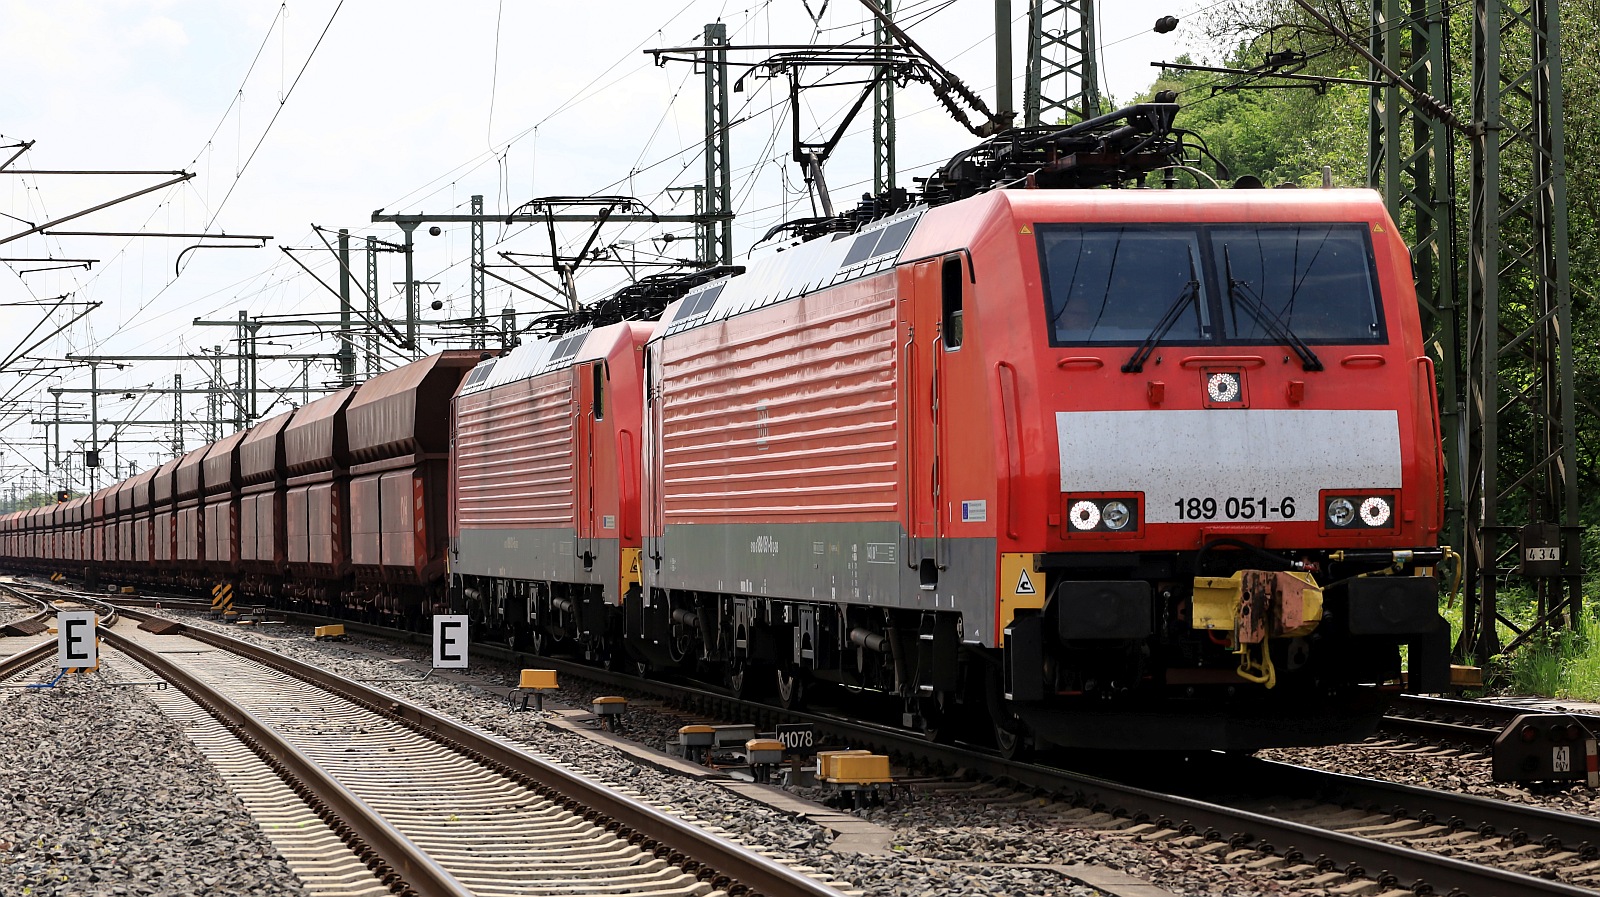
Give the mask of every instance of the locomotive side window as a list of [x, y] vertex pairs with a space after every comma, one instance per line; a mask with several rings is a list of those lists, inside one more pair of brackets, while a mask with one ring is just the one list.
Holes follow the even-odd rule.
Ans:
[[[1040, 226], [1039, 241], [1052, 345], [1095, 343], [1136, 343], [1142, 341], [1176, 303], [1182, 302], [1181, 315], [1165, 336], [1166, 343], [1210, 340], [1209, 310], [1198, 230], [1192, 227], [1163, 228], [1138, 225], [1081, 227]], [[1192, 283], [1199, 287], [1195, 298]]]
[[1217, 277], [1230, 280], [1220, 292], [1224, 330], [1230, 342], [1271, 341], [1264, 324], [1246, 311], [1248, 299], [1258, 297], [1261, 306], [1307, 343], [1376, 343], [1385, 341], [1383, 318], [1375, 284], [1374, 260], [1367, 226], [1360, 224], [1294, 224], [1284, 225], [1213, 226], [1209, 235]]
[[960, 348], [963, 338], [963, 282], [962, 259], [960, 255], [951, 255], [942, 260], [941, 279], [942, 307], [943, 308], [942, 325], [943, 345], [948, 349]]
[[605, 362], [596, 362], [591, 366], [592, 380], [592, 412], [595, 420], [602, 420], [604, 416], [604, 386], [607, 372]]

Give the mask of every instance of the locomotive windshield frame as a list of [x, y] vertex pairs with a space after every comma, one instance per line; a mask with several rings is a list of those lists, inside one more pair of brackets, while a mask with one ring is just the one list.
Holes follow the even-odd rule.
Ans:
[[1240, 292], [1255, 296], [1282, 327], [1308, 345], [1383, 345], [1389, 342], [1369, 225], [1357, 222], [1316, 222], [1273, 224], [1217, 222], [1200, 224], [1039, 224], [1035, 228], [1049, 338], [1051, 346], [1123, 346], [1143, 343], [1175, 306], [1178, 316], [1160, 340], [1166, 345], [1275, 345], [1264, 322], [1250, 315], [1239, 300]]

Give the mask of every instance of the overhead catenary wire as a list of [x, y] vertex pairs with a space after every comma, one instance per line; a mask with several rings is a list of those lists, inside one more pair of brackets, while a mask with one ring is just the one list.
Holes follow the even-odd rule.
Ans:
[[[781, 160], [786, 154], [777, 147], [779, 138], [774, 127], [765, 136], [765, 145], [755, 157], [737, 167], [736, 207], [742, 216], [737, 225], [741, 231], [760, 229], [755, 221], [763, 216], [781, 214], [785, 201], [781, 196], [776, 202], [767, 202], [763, 192], [785, 184], [793, 172]], [[226, 287], [209, 291], [205, 297], [187, 300], [192, 303], [213, 304], [218, 312], [230, 305], [248, 307], [257, 311], [285, 309], [304, 303], [305, 297], [321, 291], [297, 284], [297, 279], [278, 258], [265, 269], [250, 277], [238, 279]], [[701, 158], [703, 148], [698, 140], [680, 149], [666, 148], [666, 158], [652, 158], [663, 134], [670, 140], [672, 130], [661, 127], [669, 116], [663, 115], [642, 146], [630, 176], [648, 192], [660, 183], [649, 176], [686, 161], [688, 167]], [[574, 109], [581, 108], [625, 81], [625, 75], [642, 67], [627, 65], [631, 52], [619, 59], [617, 64], [577, 88], [566, 100], [538, 119], [532, 129], [525, 130], [523, 139], [537, 139], [539, 123], [547, 125]], [[160, 310], [154, 300], [162, 294], [158, 292], [149, 302], [144, 303], [135, 317], [128, 317], [107, 339], [120, 334], [137, 323], [142, 329], [152, 320], [171, 320], [177, 313], [164, 313], [151, 317], [145, 309]], [[482, 164], [492, 162], [504, 171], [517, 170], [521, 178], [524, 147], [518, 147], [515, 161], [507, 150], [514, 141], [498, 145], [500, 153], [484, 156]], [[780, 100], [774, 102], [756, 102], [749, 105], [746, 120], [771, 115], [781, 124], [787, 122], [785, 104]], [[914, 22], [922, 15], [934, 15], [952, 7], [950, 0], [925, 0], [905, 7], [906, 16]], [[771, 16], [772, 3], [752, 4], [744, 28], [759, 28], [761, 15]], [[621, 243], [639, 234], [640, 227], [618, 231], [619, 236], [613, 241], [611, 234], [606, 235], [606, 241]], [[331, 259], [306, 259], [314, 269], [325, 273], [333, 269]], [[201, 199], [214, 222], [221, 209], [205, 202], [198, 190], [189, 200]], [[504, 246], [516, 238], [519, 231], [511, 229], [493, 245]], [[180, 342], [191, 337], [168, 330], [167, 343]], [[672, 22], [679, 19], [690, 8], [686, 5], [677, 11], [663, 28], [675, 27]], [[432, 277], [436, 279], [450, 279], [441, 275], [459, 266], [459, 261], [454, 265], [447, 265]], [[491, 114], [498, 118], [505, 112], [491, 101]], [[681, 184], [690, 180], [686, 175], [671, 179], [673, 184]], [[270, 26], [261, 46], [269, 46], [272, 35]], [[816, 101], [812, 100], [805, 105], [814, 113], [819, 112]], [[453, 189], [457, 179], [451, 179], [439, 189]], [[611, 279], [610, 274], [603, 272], [595, 280]], [[649, 199], [661, 198], [663, 191], [657, 190]], [[532, 165], [537, 165], [539, 153], [533, 153]], [[845, 187], [859, 186], [859, 182], [852, 180]], [[502, 175], [500, 184], [505, 185], [510, 178]], [[673, 96], [689, 93], [681, 88]], [[837, 30], [832, 24], [825, 24], [828, 29]], [[168, 213], [177, 206], [167, 205]], [[193, 313], [191, 309], [183, 312], [186, 316]], [[514, 161], [518, 163], [517, 169], [511, 168]], [[826, 119], [825, 112], [817, 118]], [[852, 129], [852, 135], [861, 133]]]

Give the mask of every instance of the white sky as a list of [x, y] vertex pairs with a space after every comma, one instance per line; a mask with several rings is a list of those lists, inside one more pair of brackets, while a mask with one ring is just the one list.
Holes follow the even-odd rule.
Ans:
[[[87, 388], [88, 370], [52, 362], [67, 355], [192, 354], [215, 344], [232, 353], [233, 329], [191, 326], [192, 319], [237, 319], [237, 314], [328, 317], [338, 301], [292, 263], [278, 246], [308, 247], [298, 256], [331, 283], [338, 269], [311, 231], [311, 224], [399, 241], [398, 228], [369, 224], [372, 212], [466, 212], [470, 195], [483, 194], [487, 212], [505, 212], [538, 195], [630, 194], [659, 212], [691, 212], [692, 200], [662, 191], [703, 179], [701, 81], [686, 63], [656, 67], [643, 49], [699, 43], [704, 22], [724, 21], [732, 43], [841, 43], [872, 34], [859, 0], [809, 0], [809, 9], [826, 8], [815, 26], [803, 0], [650, 2], [344, 0], [215, 3], [204, 0], [0, 0], [0, 145], [36, 141], [11, 169], [192, 170], [196, 178], [61, 225], [65, 230], [211, 232], [273, 235], [265, 249], [191, 251], [174, 277], [178, 256], [194, 239], [29, 236], [0, 245], [0, 258], [98, 259], [93, 268], [17, 273], [41, 264], [10, 261], [0, 275], [0, 359], [32, 344], [81, 309], [65, 307], [29, 338], [43, 311], [31, 303], [67, 294], [102, 306], [0, 371], [0, 490], [46, 488], [40, 473], [49, 387]], [[788, 159], [790, 135], [784, 82], [750, 79], [747, 92], [732, 95], [736, 251], [741, 257], [774, 222], [811, 214], [801, 175]], [[1192, 28], [1155, 36], [1153, 20], [1216, 5], [1208, 0], [1124, 0], [1099, 9], [1103, 89], [1124, 99], [1149, 86], [1152, 62], [1196, 47]], [[994, 0], [900, 0], [896, 14], [920, 43], [989, 102], [994, 103]], [[163, 181], [163, 176], [0, 176], [0, 240], [43, 222]], [[976, 140], [941, 111], [925, 86], [912, 84], [897, 94], [901, 186]], [[423, 290], [424, 318], [464, 317], [469, 311], [468, 230], [460, 224], [434, 239], [418, 231], [417, 278], [439, 284]], [[836, 205], [850, 208], [870, 177], [871, 108], [862, 112], [827, 167]], [[208, 368], [189, 360], [100, 368], [101, 387], [205, 386]], [[171, 428], [123, 427], [105, 457], [146, 468], [170, 456]], [[655, 239], [673, 227], [612, 227], [602, 232], [598, 245], [619, 244], [622, 253], [691, 255], [689, 241], [665, 250]], [[807, 92], [803, 136], [819, 140], [853, 98], [846, 88]], [[100, 397], [101, 421], [171, 418], [172, 396]], [[336, 342], [301, 327], [262, 330], [263, 354], [332, 352]], [[549, 248], [544, 233], [490, 225], [490, 251], [537, 252]], [[380, 255], [383, 309], [391, 317], [403, 314], [401, 259]], [[1021, 106], [1027, 0], [1013, 0], [1016, 105]], [[490, 279], [487, 305], [492, 317], [509, 303], [528, 314], [538, 301]], [[205, 396], [185, 399], [186, 449], [204, 442]], [[579, 281], [583, 298], [597, 298], [624, 281], [623, 271], [604, 268]], [[301, 383], [302, 366], [281, 362], [260, 366], [263, 384]], [[88, 416], [88, 396], [68, 394], [63, 417]], [[336, 376], [331, 363], [317, 363], [308, 374], [314, 388]], [[88, 426], [67, 426], [62, 442], [88, 439]], [[559, 236], [570, 245], [587, 235], [574, 227]]]

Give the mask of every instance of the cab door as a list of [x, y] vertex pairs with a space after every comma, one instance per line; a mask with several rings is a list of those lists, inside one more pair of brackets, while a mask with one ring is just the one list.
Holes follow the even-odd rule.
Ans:
[[923, 590], [936, 591], [939, 571], [946, 566], [942, 542], [948, 527], [949, 512], [942, 458], [945, 453], [941, 409], [948, 374], [947, 353], [961, 344], [961, 316], [965, 285], [965, 272], [960, 252], [914, 264], [910, 289], [902, 292], [899, 320], [900, 394], [904, 399], [900, 422], [903, 436], [907, 546], [904, 553], [908, 567], [918, 570], [918, 583]]
[[585, 570], [592, 570], [595, 558], [594, 541], [598, 529], [596, 483], [596, 425], [603, 413], [604, 391], [604, 361], [576, 365], [573, 369], [575, 409], [575, 497], [574, 520], [576, 532], [575, 554]]

